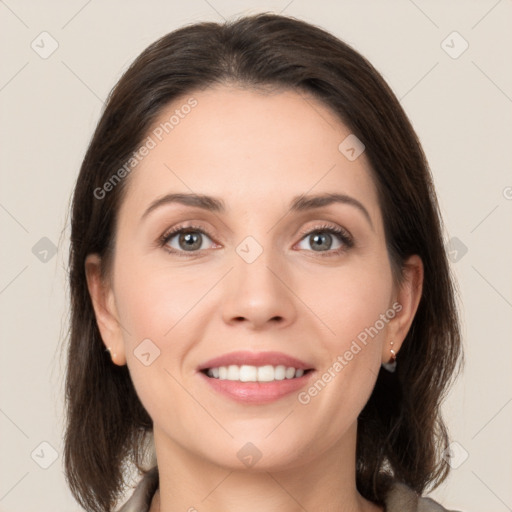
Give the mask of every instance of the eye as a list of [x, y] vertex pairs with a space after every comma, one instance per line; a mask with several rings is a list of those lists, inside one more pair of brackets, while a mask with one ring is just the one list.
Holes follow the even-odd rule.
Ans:
[[160, 245], [166, 249], [170, 253], [176, 254], [180, 256], [192, 256], [196, 253], [207, 248], [204, 243], [204, 237], [212, 241], [210, 237], [205, 230], [197, 226], [179, 226], [165, 233], [164, 233], [160, 239]]
[[[189, 226], [178, 226], [164, 233], [159, 240], [159, 246], [163, 248], [171, 254], [175, 254], [179, 256], [189, 257], [196, 256], [199, 252], [208, 248], [205, 238], [209, 240], [215, 245], [211, 237], [206, 230], [198, 226], [191, 225]], [[301, 233], [302, 238], [300, 243], [309, 242], [313, 252], [321, 253], [320, 256], [333, 256], [338, 255], [346, 251], [354, 245], [352, 237], [347, 231], [340, 227], [328, 225], [323, 225], [311, 230]], [[333, 241], [337, 241], [338, 247], [332, 248]]]
[[[308, 242], [311, 246], [314, 252], [327, 253], [320, 256], [329, 256], [341, 254], [353, 246], [354, 244], [352, 237], [347, 231], [341, 228], [328, 225], [324, 225], [316, 228], [305, 233], [301, 233], [304, 237], [300, 243]], [[332, 248], [333, 239], [339, 243], [338, 247]]]

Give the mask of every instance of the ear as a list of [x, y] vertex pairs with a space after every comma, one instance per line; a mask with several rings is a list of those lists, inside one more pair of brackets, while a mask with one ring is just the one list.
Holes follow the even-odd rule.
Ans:
[[102, 280], [101, 273], [101, 259], [98, 254], [91, 254], [86, 257], [85, 264], [85, 270], [88, 288], [95, 313], [97, 323], [104, 344], [110, 351], [113, 363], [122, 366], [126, 363], [126, 359], [122, 334], [122, 329], [118, 317], [113, 291], [110, 285]]
[[[403, 279], [397, 291], [395, 305], [393, 308], [397, 313], [393, 319], [388, 322], [388, 338], [383, 345], [382, 360], [383, 363], [388, 363], [392, 357], [390, 351], [391, 347], [397, 355], [409, 330], [415, 316], [422, 294], [423, 287], [424, 269], [422, 259], [417, 255], [412, 255], [404, 262], [403, 269]], [[394, 344], [391, 346], [391, 340]]]

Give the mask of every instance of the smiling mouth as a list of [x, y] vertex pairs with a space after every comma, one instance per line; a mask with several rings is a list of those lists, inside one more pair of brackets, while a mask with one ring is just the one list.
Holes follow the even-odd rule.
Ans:
[[258, 366], [246, 365], [230, 365], [210, 368], [201, 370], [206, 376], [213, 379], [243, 382], [270, 382], [296, 379], [302, 377], [314, 369], [298, 369], [290, 366], [278, 365], [275, 366], [271, 365]]

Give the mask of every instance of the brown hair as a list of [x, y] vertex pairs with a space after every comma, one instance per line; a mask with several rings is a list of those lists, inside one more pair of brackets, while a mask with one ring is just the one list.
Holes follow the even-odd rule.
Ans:
[[243, 87], [276, 87], [310, 93], [331, 109], [366, 146], [385, 226], [386, 242], [396, 281], [400, 281], [403, 261], [411, 254], [420, 255], [424, 266], [424, 285], [418, 310], [397, 358], [398, 364], [395, 374], [381, 370], [373, 393], [359, 416], [357, 444], [357, 488], [365, 498], [381, 504], [393, 476], [421, 494], [428, 485], [437, 486], [446, 478], [449, 468], [440, 455], [449, 441], [440, 413], [440, 403], [462, 359], [458, 316], [455, 301], [455, 290], [443, 244], [441, 218], [428, 165], [417, 136], [393, 92], [370, 63], [348, 45], [318, 27], [290, 17], [264, 13], [219, 24], [206, 22], [189, 25], [171, 32], [149, 46], [131, 65], [111, 92], [82, 164], [73, 195], [70, 258], [70, 292], [71, 310], [66, 387], [65, 473], [71, 492], [88, 511], [110, 511], [121, 496], [130, 462], [142, 473], [143, 441], [152, 430], [152, 421], [136, 394], [127, 367], [114, 366], [101, 340], [87, 286], [84, 265], [87, 254], [98, 253], [102, 258], [104, 275], [108, 277], [110, 257], [114, 247], [117, 215], [128, 179], [124, 179], [100, 200], [93, 194], [131, 157], [164, 107], [176, 97], [217, 84], [236, 84]]

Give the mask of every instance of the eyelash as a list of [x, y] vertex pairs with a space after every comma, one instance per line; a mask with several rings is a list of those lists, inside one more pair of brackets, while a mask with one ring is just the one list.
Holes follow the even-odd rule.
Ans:
[[[324, 224], [307, 231], [300, 232], [301, 237], [301, 241], [307, 236], [316, 233], [328, 233], [336, 235], [344, 245], [339, 249], [317, 252], [322, 257], [330, 257], [340, 255], [355, 245], [352, 237], [345, 229]], [[182, 257], [195, 257], [201, 251], [191, 251], [188, 255], [186, 251], [179, 251], [170, 248], [166, 245], [174, 236], [183, 232], [198, 232], [207, 236], [213, 240], [213, 236], [208, 231], [201, 227], [196, 225], [178, 226], [164, 233], [158, 240], [158, 246], [166, 250], [169, 254], [173, 254]]]

